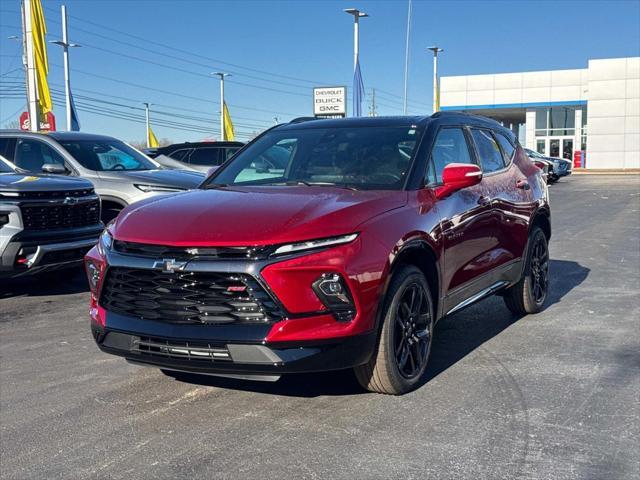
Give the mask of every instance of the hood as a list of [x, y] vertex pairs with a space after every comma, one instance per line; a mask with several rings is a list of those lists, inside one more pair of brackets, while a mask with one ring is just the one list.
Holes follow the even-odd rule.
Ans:
[[189, 189], [196, 188], [205, 178], [203, 174], [199, 172], [176, 170], [159, 170], [142, 170], [128, 171], [124, 170], [110, 171], [102, 171], [98, 172], [99, 177], [104, 180], [111, 180], [121, 182], [129, 182], [137, 184], [168, 186]]
[[247, 246], [275, 244], [341, 235], [354, 232], [360, 224], [387, 211], [404, 206], [407, 202], [407, 191], [354, 191], [332, 187], [273, 187], [233, 187], [194, 191], [153, 198], [134, 204], [124, 209], [118, 217], [112, 231], [116, 239], [133, 242], [177, 246]]
[[6, 174], [0, 174], [0, 191], [23, 192], [76, 190], [93, 188], [93, 184], [85, 179], [60, 175], [38, 175], [15, 173], [8, 173]]

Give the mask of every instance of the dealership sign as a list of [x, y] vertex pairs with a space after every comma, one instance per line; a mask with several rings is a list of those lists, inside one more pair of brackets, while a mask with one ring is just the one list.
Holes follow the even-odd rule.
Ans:
[[[44, 118], [40, 120], [39, 131], [56, 131], [55, 117], [52, 112], [47, 112], [44, 117]], [[20, 116], [19, 121], [19, 125], [21, 130], [30, 131], [30, 120], [28, 112], [23, 112]]]
[[346, 116], [346, 87], [317, 87], [313, 89], [313, 106], [314, 116], [318, 117], [325, 116], [329, 116], [342, 117]]

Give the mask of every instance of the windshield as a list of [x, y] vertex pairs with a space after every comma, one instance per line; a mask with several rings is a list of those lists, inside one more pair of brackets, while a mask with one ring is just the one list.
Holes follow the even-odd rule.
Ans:
[[525, 152], [526, 152], [528, 156], [538, 158], [545, 158], [543, 155], [535, 151], [528, 149], [525, 148]]
[[416, 127], [368, 127], [320, 128], [279, 131], [275, 130], [264, 135], [235, 156], [229, 163], [216, 173], [205, 188], [220, 185], [333, 185], [359, 189], [374, 189], [397, 190], [403, 187], [418, 137]]
[[123, 142], [115, 139], [110, 140], [88, 140], [58, 141], [83, 167], [93, 171], [146, 170], [157, 169], [158, 167], [146, 157]]

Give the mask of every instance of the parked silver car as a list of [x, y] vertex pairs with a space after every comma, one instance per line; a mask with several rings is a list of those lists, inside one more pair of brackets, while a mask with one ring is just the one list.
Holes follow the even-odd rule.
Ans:
[[22, 170], [37, 173], [63, 174], [85, 178], [93, 183], [96, 191], [102, 200], [102, 219], [105, 223], [112, 219], [125, 206], [148, 197], [168, 192], [187, 190], [197, 187], [204, 179], [204, 175], [198, 172], [163, 169], [160, 165], [129, 145], [113, 137], [75, 132], [51, 132], [46, 134], [4, 130], [0, 132], [0, 154]]
[[96, 242], [104, 227], [100, 220], [100, 202], [91, 183], [85, 179], [55, 175], [33, 175], [16, 169], [0, 156], [0, 279], [37, 273], [80, 265], [85, 254]]

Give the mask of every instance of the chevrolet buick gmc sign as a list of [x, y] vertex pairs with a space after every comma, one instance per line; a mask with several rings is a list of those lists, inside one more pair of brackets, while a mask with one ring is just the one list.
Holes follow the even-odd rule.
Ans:
[[346, 87], [342, 86], [343, 87], [317, 87], [313, 89], [313, 104], [314, 116], [318, 117], [325, 116], [338, 116], [342, 117], [346, 116]]

